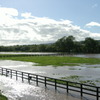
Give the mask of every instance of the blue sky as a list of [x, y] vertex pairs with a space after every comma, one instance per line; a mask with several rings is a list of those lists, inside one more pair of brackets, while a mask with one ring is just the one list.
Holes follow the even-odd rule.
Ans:
[[[100, 13], [99, 15], [100, 9], [100, 0], [0, 0], [0, 8], [2, 8], [1, 11], [6, 8], [5, 14], [2, 13], [7, 19], [13, 20], [16, 22], [16, 26], [14, 22], [12, 25], [15, 25], [15, 27], [11, 29], [11, 25], [7, 23], [9, 21], [4, 21], [6, 22], [1, 25], [2, 26], [0, 32], [2, 39], [1, 38], [2, 44], [0, 44], [0, 45], [4, 44], [5, 46], [6, 41], [9, 41], [8, 44], [8, 45], [12, 45], [21, 44], [25, 43], [25, 41], [30, 40], [30, 42], [28, 42], [28, 44], [41, 43], [43, 40], [43, 43], [48, 42], [53, 42], [65, 35], [67, 36], [70, 35], [75, 35], [77, 40], [85, 38], [85, 34], [86, 35], [95, 39], [100, 39]], [[38, 23], [38, 26], [31, 30], [31, 29], [29, 26], [30, 22]], [[30, 29], [30, 30], [23, 34], [24, 33], [21, 33], [23, 29], [21, 27], [24, 27], [28, 27], [27, 29]], [[18, 40], [14, 40], [15, 36], [16, 32]], [[45, 25], [48, 26], [48, 27], [45, 27], [42, 21], [45, 20]], [[36, 37], [30, 37], [26, 34], [28, 34], [31, 36], [32, 34]], [[64, 25], [66, 20], [66, 27], [65, 27], [61, 24], [63, 23]], [[24, 38], [20, 38], [19, 39], [18, 34], [20, 36], [26, 37]], [[57, 26], [53, 28], [53, 24], [54, 26], [56, 22]], [[14, 13], [16, 12], [16, 14], [15, 15], [11, 14], [11, 12]], [[6, 38], [7, 36], [11, 37], [7, 40]], [[7, 14], [11, 16], [8, 18], [8, 16], [6, 17]], [[49, 41], [48, 41], [44, 38], [47, 37]], [[40, 37], [40, 38], [42, 41], [40, 41], [38, 37]], [[59, 29], [60, 33], [56, 30]], [[14, 30], [17, 30], [17, 32], [16, 31], [14, 34]], [[10, 12], [6, 14], [6, 11]], [[29, 25], [27, 26], [25, 26], [27, 23]], [[47, 24], [46, 22], [50, 23], [49, 24], [49, 25]], [[12, 8], [13, 10], [15, 12], [12, 12]], [[56, 34], [59, 36], [58, 38], [56, 35]], [[34, 40], [34, 38], [36, 39], [37, 37], [37, 40]], [[23, 23], [23, 21], [21, 20], [24, 20], [24, 24]], [[46, 29], [49, 27], [49, 29], [49, 30]], [[20, 26], [19, 31], [18, 28]], [[37, 32], [36, 30], [38, 30], [38, 34]], [[52, 24], [52, 26], [51, 27], [50, 25]], [[6, 29], [7, 31], [3, 30]], [[8, 33], [8, 28], [9, 30], [9, 32]], [[23, 25], [22, 24], [24, 25], [22, 26], [19, 25]], [[42, 33], [45, 32], [45, 34]], [[9, 11], [7, 10], [10, 9]], [[61, 29], [58, 28], [60, 27]], [[33, 34], [32, 32], [33, 29]], [[11, 32], [11, 34], [9, 33], [10, 32]], [[48, 33], [51, 32], [53, 33]], [[56, 33], [58, 32], [59, 34]], [[76, 32], [75, 34], [73, 33]], [[5, 27], [4, 25], [5, 23]], [[70, 25], [70, 29], [69, 27]]]
[[52, 18], [57, 20], [61, 19], [65, 19], [72, 20], [75, 24], [82, 25], [83, 25], [89, 22], [93, 21], [100, 22], [100, 13], [99, 15], [100, 9], [100, 0], [0, 0], [0, 5], [5, 7], [16, 8], [19, 12], [23, 13], [21, 12], [31, 12], [33, 16], [42, 17], [47, 17]]

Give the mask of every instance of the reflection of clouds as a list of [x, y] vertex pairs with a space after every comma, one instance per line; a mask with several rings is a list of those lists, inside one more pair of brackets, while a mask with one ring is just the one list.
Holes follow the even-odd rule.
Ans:
[[35, 63], [29, 62], [16, 61], [8, 60], [0, 60], [0, 66], [6, 68], [19, 68], [28, 67], [34, 65], [35, 65]]
[[96, 39], [100, 39], [100, 35], [99, 33], [95, 33], [95, 34], [85, 30], [81, 29], [79, 26], [73, 25], [72, 21], [68, 20], [56, 20], [45, 17], [36, 17], [31, 15], [31, 13], [22, 13], [20, 19], [19, 17], [19, 13], [16, 9], [10, 8], [8, 8], [0, 7], [0, 45], [9, 45], [26, 44], [32, 44], [45, 43], [49, 43], [54, 42], [58, 39], [64, 36], [67, 36], [72, 35], [78, 40], [82, 40], [87, 37], [92, 37]]
[[[66, 97], [70, 100], [74, 100], [73, 99], [73, 97], [68, 96], [64, 94], [59, 94], [61, 93], [51, 91], [47, 89], [42, 89], [44, 88], [37, 87], [34, 85], [30, 85], [27, 83], [22, 83], [18, 81], [14, 81], [13, 79], [10, 79], [4, 76], [1, 76], [0, 79], [0, 87], [2, 87], [3, 92], [9, 99], [10, 100], [62, 100], [63, 97], [63, 100], [67, 100]], [[76, 97], [76, 99], [74, 98], [76, 100], [78, 99]]]
[[13, 80], [5, 77], [3, 76], [1, 76], [0, 79], [0, 86], [1, 86], [4, 93], [5, 94], [6, 94], [9, 99], [10, 97], [10, 100], [16, 100], [16, 98], [21, 97], [25, 96], [23, 95], [28, 95], [33, 96], [34, 94], [34, 97], [37, 93], [38, 92], [38, 96], [42, 96], [41, 95], [39, 92], [41, 92], [41, 89], [38, 87], [37, 87], [23, 83], [16, 81]]

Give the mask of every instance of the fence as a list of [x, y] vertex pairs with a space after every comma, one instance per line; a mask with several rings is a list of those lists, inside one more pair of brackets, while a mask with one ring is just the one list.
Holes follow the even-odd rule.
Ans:
[[46, 54], [41, 54], [43, 53], [39, 54], [0, 54], [0, 57], [19, 57], [32, 56], [67, 56], [65, 55], [69, 56], [66, 54], [61, 53], [57, 53], [51, 54], [53, 53], [49, 54], [50, 53]]
[[26, 80], [27, 80], [29, 84], [34, 81], [38, 87], [39, 83], [43, 83], [46, 88], [48, 85], [49, 85], [54, 87], [56, 91], [59, 87], [60, 88], [65, 89], [67, 93], [70, 91], [72, 91], [79, 92], [81, 97], [83, 97], [84, 94], [90, 95], [95, 97], [97, 99], [95, 100], [99, 100], [100, 94], [100, 87], [90, 85], [77, 83], [78, 82], [72, 82], [59, 79], [48, 77], [34, 74], [26, 72], [24, 72], [16, 70], [5, 68], [0, 67], [0, 73], [1, 75], [5, 75], [7, 77], [14, 78], [12, 77], [16, 78], [17, 81], [19, 78], [22, 80], [23, 83], [25, 79]]

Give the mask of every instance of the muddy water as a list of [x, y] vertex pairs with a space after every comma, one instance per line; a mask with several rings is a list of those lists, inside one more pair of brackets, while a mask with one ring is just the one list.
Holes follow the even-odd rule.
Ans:
[[[68, 66], [61, 67], [43, 66], [34, 66], [34, 63], [28, 62], [15, 61], [7, 60], [0, 60], [0, 67], [10, 68], [13, 69], [29, 72], [41, 75], [48, 76], [56, 78], [67, 77], [67, 76], [74, 75], [81, 76], [80, 80], [94, 80], [94, 82], [98, 85], [100, 84], [99, 79], [100, 81], [99, 75], [100, 77], [100, 65], [83, 65], [70, 67]], [[73, 98], [73, 97], [67, 95], [52, 91], [51, 90], [38, 87], [37, 87], [34, 85], [29, 85], [25, 83], [22, 83], [19, 81], [12, 80], [3, 76], [0, 76], [0, 90], [3, 90], [3, 93], [9, 97], [10, 99], [11, 100], [73, 100]], [[98, 82], [95, 81], [98, 80]], [[74, 99], [75, 100], [75, 97]]]

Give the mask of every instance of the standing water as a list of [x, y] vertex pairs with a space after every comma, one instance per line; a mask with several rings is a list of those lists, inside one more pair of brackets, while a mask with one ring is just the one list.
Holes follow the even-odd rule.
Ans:
[[[56, 92], [53, 90], [51, 90], [47, 88], [38, 87], [34, 85], [30, 85], [27, 83], [23, 83], [20, 81], [16, 81], [13, 79], [8, 78], [4, 76], [0, 76], [0, 90], [2, 90], [4, 95], [6, 95], [9, 99], [10, 100], [73, 100], [73, 97], [61, 93], [56, 91]], [[33, 63], [27, 62], [16, 61], [6, 60], [2, 60], [0, 61], [0, 65], [1, 67], [5, 67], [7, 68], [21, 70], [35, 73], [42, 74], [46, 74], [46, 70], [44, 71], [37, 70], [36, 72], [36, 68], [34, 71], [34, 67], [33, 65], [32, 67]], [[74, 100], [78, 100], [76, 97]], [[50, 70], [50, 67], [49, 68]], [[30, 70], [27, 70], [28, 69]]]
[[[62, 78], [66, 79], [67, 78], [65, 77], [69, 77], [68, 79], [70, 80], [70, 75], [71, 77], [74, 76], [74, 80], [72, 80], [70, 81], [74, 81], [78, 80], [92, 82], [96, 84], [94, 85], [100, 85], [100, 77], [99, 79], [100, 73], [100, 64], [96, 65], [89, 65], [71, 66], [66, 66], [60, 67], [62, 66], [57, 67], [49, 66], [34, 66], [34, 63], [28, 62], [15, 61], [9, 60], [0, 60], [0, 67], [8, 68], [18, 70], [24, 71], [40, 75], [52, 77], [57, 78]], [[38, 87], [34, 85], [30, 85], [26, 83], [22, 83], [21, 81], [16, 81], [12, 79], [8, 78], [7, 78], [4, 76], [0, 76], [0, 90], [2, 90], [5, 95], [10, 99], [8, 100], [78, 100], [78, 97], [74, 98], [65, 94], [59, 93], [61, 92], [56, 92], [47, 88], [44, 88]], [[69, 55], [69, 56], [86, 57], [91, 57], [100, 58], [100, 54], [98, 55]], [[87, 99], [82, 99], [85, 100]], [[75, 96], [74, 94], [73, 96]], [[91, 98], [90, 100], [92, 100]]]

